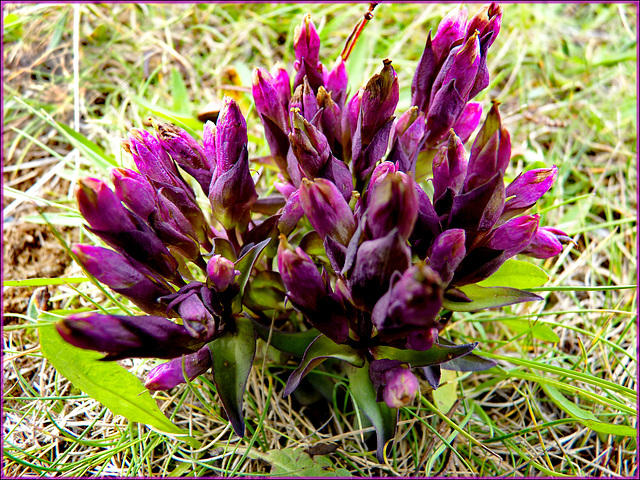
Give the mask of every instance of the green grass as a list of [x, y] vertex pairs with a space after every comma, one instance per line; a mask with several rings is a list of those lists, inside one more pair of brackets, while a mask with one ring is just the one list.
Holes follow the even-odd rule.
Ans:
[[[476, 314], [458, 313], [444, 334], [457, 343], [480, 341], [480, 350], [500, 364], [487, 372], [451, 374], [435, 393], [423, 385], [421, 400], [402, 410], [395, 448], [382, 466], [375, 458], [371, 427], [353, 406], [346, 382], [338, 380], [327, 400], [301, 407], [281, 395], [291, 364], [282, 367], [277, 353], [260, 351], [245, 395], [246, 437], [239, 440], [231, 431], [208, 375], [168, 392], [154, 394], [159, 406], [177, 426], [201, 442], [198, 448], [120, 417], [79, 391], [45, 361], [39, 348], [34, 308], [26, 312], [4, 310], [4, 476], [102, 476], [284, 475], [292, 465], [274, 458], [274, 450], [287, 454], [324, 442], [338, 445], [322, 475], [343, 467], [356, 476], [400, 475], [563, 476], [631, 476], [637, 472], [636, 418], [637, 392], [637, 291], [626, 286], [637, 284], [637, 97], [637, 10], [630, 4], [505, 4], [502, 30], [488, 57], [492, 85], [477, 98], [486, 105], [497, 98], [513, 144], [512, 177], [522, 170], [557, 164], [559, 180], [534, 210], [541, 215], [541, 223], [563, 229], [577, 242], [557, 257], [539, 263], [552, 279], [538, 292], [545, 300]], [[238, 95], [248, 120], [252, 157], [268, 154], [248, 91], [252, 66], [291, 65], [293, 28], [308, 10], [320, 30], [325, 65], [335, 58], [366, 5], [167, 5], [97, 4], [75, 5], [5, 5], [4, 135], [3, 140], [5, 230], [27, 221], [43, 223], [32, 204], [41, 205], [56, 228], [69, 227], [60, 238], [67, 242], [98, 242], [94, 235], [80, 229], [71, 190], [80, 176], [106, 177], [110, 165], [134, 166], [119, 146], [130, 128], [145, 126], [147, 117], [169, 115], [198, 131], [197, 112], [222, 95], [221, 79], [227, 66], [234, 66], [243, 83]], [[452, 5], [414, 4], [380, 4], [349, 61], [351, 87], [357, 88], [390, 57], [401, 81], [400, 112], [409, 105], [411, 77], [427, 34]], [[116, 304], [90, 282], [77, 282], [83, 271], [73, 263], [64, 274], [71, 282], [14, 276], [5, 261], [5, 291], [49, 285], [55, 310], [59, 315], [85, 308], [114, 308]], [[127, 361], [122, 364], [140, 378], [155, 365], [155, 361]], [[74, 56], [80, 61], [74, 78]], [[320, 372], [317, 383], [330, 374]]]

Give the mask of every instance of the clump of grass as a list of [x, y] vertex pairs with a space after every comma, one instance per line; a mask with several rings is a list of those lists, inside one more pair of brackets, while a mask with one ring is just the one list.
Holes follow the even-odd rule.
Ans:
[[[492, 83], [480, 101], [501, 100], [514, 145], [514, 171], [557, 164], [560, 179], [537, 207], [544, 224], [564, 229], [574, 238], [575, 246], [543, 264], [552, 280], [538, 291], [545, 301], [476, 314], [459, 314], [446, 333], [453, 341], [479, 341], [485, 356], [498, 360], [499, 366], [483, 373], [451, 374], [434, 393], [424, 383], [420, 402], [402, 410], [395, 450], [383, 466], [376, 461], [371, 441], [372, 428], [352, 404], [348, 387], [340, 381], [327, 399], [282, 398], [283, 380], [293, 367], [282, 366], [272, 351], [262, 351], [251, 374], [245, 404], [248, 434], [243, 440], [234, 436], [219, 405], [213, 385], [207, 375], [172, 391], [155, 393], [155, 400], [176, 425], [190, 432], [201, 444], [197, 447], [116, 416], [56, 373], [38, 350], [36, 298], [25, 313], [4, 311], [4, 476], [159, 476], [295, 474], [274, 450], [291, 456], [320, 445], [337, 445], [322, 473], [347, 471], [356, 476], [402, 475], [633, 476], [636, 472], [636, 383], [637, 293], [637, 267], [636, 196], [637, 186], [636, 63], [637, 13], [631, 5], [505, 5], [503, 28], [489, 59]], [[73, 5], [10, 5], [5, 8], [4, 190], [5, 228], [26, 221], [43, 223], [32, 203], [45, 207], [55, 227], [82, 225], [68, 193], [79, 176], [104, 176], [110, 163], [132, 166], [119, 147], [128, 129], [144, 126], [149, 116], [173, 115], [197, 129], [196, 114], [225, 91], [235, 92], [249, 116], [252, 157], [268, 154], [248, 93], [252, 65], [290, 64], [293, 27], [308, 10], [321, 32], [323, 58], [336, 56], [364, 5]], [[451, 5], [379, 5], [348, 65], [353, 89], [368, 78], [384, 57], [392, 58], [402, 85], [400, 111], [408, 106], [410, 80], [426, 36]], [[2, 288], [49, 286], [55, 314], [113, 304], [89, 282], [74, 280], [62, 285], [46, 278], [26, 279], [16, 276]], [[124, 365], [139, 376], [153, 367], [153, 362], [131, 360]], [[235, 69], [242, 85], [224, 89], [230, 66]], [[65, 277], [83, 277], [77, 265], [69, 265]], [[328, 371], [312, 378], [319, 387]], [[83, 137], [100, 147], [91, 151]], [[81, 134], [75, 138], [62, 124]]]

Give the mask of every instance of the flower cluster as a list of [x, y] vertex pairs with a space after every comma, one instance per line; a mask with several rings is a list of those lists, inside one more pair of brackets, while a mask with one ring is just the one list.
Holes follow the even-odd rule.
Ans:
[[[442, 20], [432, 40], [430, 33], [411, 85], [411, 108], [395, 117], [399, 96], [398, 78], [390, 60], [361, 88], [350, 95], [344, 54], [329, 69], [319, 60], [320, 38], [309, 15], [294, 31], [294, 70], [254, 68], [252, 93], [277, 175], [276, 194], [260, 197], [251, 172], [246, 121], [237, 103], [226, 97], [216, 124], [206, 122], [201, 144], [184, 130], [170, 124], [154, 124], [155, 133], [134, 129], [122, 146], [132, 157], [139, 171], [117, 168], [112, 171], [113, 190], [102, 180], [87, 178], [78, 182], [77, 201], [90, 230], [113, 249], [86, 245], [74, 246], [75, 257], [89, 274], [142, 309], [144, 316], [91, 314], [72, 315], [58, 324], [58, 332], [72, 345], [105, 352], [107, 361], [139, 356], [170, 359], [150, 372], [144, 385], [151, 390], [169, 389], [211, 369], [218, 392], [236, 433], [243, 436], [242, 395], [255, 353], [257, 335], [300, 360], [283, 392], [290, 395], [309, 371], [329, 357], [349, 363], [349, 377], [363, 385], [353, 396], [377, 429], [380, 459], [389, 433], [374, 420], [385, 417], [395, 424], [398, 408], [411, 403], [419, 389], [415, 368], [428, 367], [428, 379], [436, 389], [440, 367], [460, 369], [472, 363], [474, 345], [452, 345], [438, 337], [456, 310], [472, 311], [487, 307], [486, 297], [497, 306], [538, 299], [536, 295], [511, 288], [464, 288], [488, 278], [517, 253], [545, 259], [558, 254], [568, 238], [561, 230], [539, 226], [539, 216], [526, 214], [555, 182], [557, 167], [527, 171], [504, 185], [511, 154], [510, 139], [494, 103], [468, 152], [464, 145], [482, 121], [482, 105], [469, 101], [489, 84], [486, 56], [500, 29], [503, 9], [495, 3], [482, 7], [470, 20], [465, 8], [456, 8]], [[210, 200], [206, 208], [197, 203], [197, 188]], [[428, 163], [433, 176], [426, 182], [418, 182], [425, 168]]]

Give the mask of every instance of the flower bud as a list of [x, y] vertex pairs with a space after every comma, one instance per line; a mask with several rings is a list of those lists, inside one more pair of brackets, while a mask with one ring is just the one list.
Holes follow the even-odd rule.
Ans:
[[331, 94], [331, 97], [337, 105], [341, 108], [343, 107], [346, 99], [348, 83], [348, 76], [345, 63], [342, 57], [339, 56], [331, 70], [327, 71], [324, 80], [326, 90]]
[[436, 320], [442, 305], [444, 288], [439, 275], [426, 265], [416, 264], [407, 269], [400, 278], [378, 301], [372, 311], [372, 320], [380, 335], [382, 341], [391, 346], [398, 348], [405, 348], [422, 351], [431, 348], [439, 330], [444, 327]]
[[476, 102], [468, 102], [464, 109], [456, 121], [452, 128], [463, 144], [467, 142], [467, 141], [480, 123], [483, 110], [481, 104]]
[[507, 257], [510, 257], [520, 252], [530, 244], [537, 232], [539, 223], [539, 215], [525, 215], [510, 220], [491, 232], [486, 241], [486, 247], [496, 250], [504, 250]]
[[[258, 197], [249, 167], [248, 154], [245, 144], [239, 158], [229, 169], [219, 172], [217, 178], [214, 177], [210, 188], [209, 199], [212, 206], [212, 213], [225, 229], [229, 230], [238, 226], [241, 230], [245, 229], [249, 219], [251, 205], [256, 201]], [[220, 128], [217, 132], [220, 136]]]
[[252, 93], [258, 114], [263, 115], [268, 118], [278, 127], [284, 132], [288, 132], [287, 108], [288, 102], [284, 104], [282, 96], [276, 81], [265, 69], [255, 67], [253, 71], [252, 86]]
[[134, 212], [142, 218], [146, 220], [157, 207], [157, 194], [156, 190], [143, 175], [133, 170], [122, 168], [113, 168], [110, 173], [115, 189], [116, 196]]
[[433, 179], [434, 193], [433, 197], [436, 202], [450, 189], [453, 194], [459, 193], [463, 185], [467, 171], [468, 163], [467, 153], [461, 140], [452, 130], [450, 134], [447, 146], [441, 147], [433, 161]]
[[287, 241], [284, 235], [280, 235], [280, 241], [278, 249], [278, 268], [288, 295], [294, 303], [306, 309], [315, 310], [318, 305], [318, 301], [327, 295], [327, 288], [323, 279], [317, 268], [309, 256], [299, 247], [293, 248]]
[[66, 318], [56, 325], [56, 329], [65, 341], [77, 347], [107, 353], [103, 360], [119, 360], [127, 358], [172, 358], [191, 353], [202, 347], [203, 343], [189, 335], [185, 327], [160, 316], [125, 316], [90, 313], [72, 315]]
[[212, 365], [212, 356], [207, 344], [199, 350], [193, 353], [174, 358], [152, 369], [147, 375], [144, 385], [147, 389], [153, 391], [164, 390], [168, 390], [185, 382], [185, 377], [191, 380], [206, 372]]
[[308, 13], [303, 19], [302, 23], [295, 27], [293, 44], [296, 58], [296, 64], [299, 64], [304, 58], [311, 66], [316, 66], [319, 62], [320, 39], [313, 21]]
[[217, 329], [219, 323], [219, 319], [223, 314], [223, 308], [215, 292], [208, 287], [204, 283], [194, 281], [182, 287], [179, 291], [161, 298], [168, 303], [167, 309], [174, 309], [183, 320], [183, 324], [189, 335], [205, 342], [211, 341]]
[[238, 105], [231, 97], [225, 97], [222, 108], [220, 112], [216, 126], [216, 145], [215, 143], [217, 166], [217, 176], [220, 176], [229, 171], [234, 165], [242, 160], [242, 151], [246, 148], [248, 141], [246, 122]]
[[503, 214], [503, 219], [506, 214], [510, 216], [516, 215], [525, 211], [534, 206], [537, 201], [549, 190], [556, 180], [558, 171], [554, 165], [552, 168], [537, 169], [522, 173], [506, 187], [505, 194], [507, 199], [505, 203]]
[[388, 173], [383, 179], [374, 183], [367, 198], [368, 202], [366, 213], [366, 231], [371, 239], [383, 237], [396, 227], [401, 237], [408, 239], [412, 232], [418, 215], [418, 199], [413, 180], [403, 172]]
[[370, 79], [365, 88], [362, 95], [361, 111], [362, 111], [362, 128], [361, 132], [363, 145], [368, 145], [371, 141], [377, 132], [389, 119], [394, 113], [399, 100], [399, 87], [397, 75], [391, 64], [391, 60], [384, 60], [384, 65], [380, 73], [375, 75]]
[[439, 24], [432, 43], [435, 57], [439, 64], [448, 54], [453, 44], [464, 37], [467, 23], [468, 13], [466, 8], [461, 5], [456, 7], [445, 16]]
[[204, 149], [183, 129], [170, 124], [161, 123], [154, 125], [158, 138], [164, 148], [174, 161], [198, 182], [207, 196], [208, 194], [208, 189], [211, 182], [211, 178], [216, 167], [215, 159], [207, 157]]
[[460, 229], [451, 229], [445, 231], [437, 237], [430, 249], [428, 262], [429, 267], [439, 274], [443, 284], [448, 285], [451, 281], [457, 268], [465, 257], [466, 253], [465, 243], [466, 239], [464, 230]]
[[393, 132], [394, 142], [388, 161], [399, 163], [399, 170], [409, 173], [415, 174], [416, 161], [421, 148], [423, 144], [423, 139], [425, 131], [425, 119], [423, 113], [418, 113], [418, 108], [413, 106], [398, 118], [394, 126]]
[[234, 263], [230, 260], [220, 255], [213, 255], [207, 264], [207, 274], [215, 289], [219, 292], [226, 290], [228, 286], [235, 281], [235, 277], [241, 273], [240, 271], [235, 269]]
[[431, 95], [432, 86], [438, 72], [437, 58], [434, 52], [430, 33], [429, 32], [423, 52], [417, 66], [411, 85], [411, 105], [416, 106], [419, 112], [426, 113], [429, 111], [429, 102]]
[[402, 367], [397, 367], [386, 372], [385, 375], [386, 384], [384, 387], [382, 395], [386, 405], [390, 408], [399, 408], [411, 404], [420, 390], [419, 386], [419, 382], [417, 378], [408, 368]]
[[536, 232], [530, 244], [523, 250], [519, 253], [541, 259], [546, 259], [557, 255], [562, 252], [563, 244], [572, 243], [571, 238], [562, 231], [551, 227], [539, 227]]
[[298, 109], [292, 110], [292, 131], [289, 135], [292, 150], [298, 160], [299, 166], [303, 173], [310, 178], [315, 178], [325, 166], [332, 155], [327, 139], [319, 130], [310, 123], [300, 114]]
[[166, 305], [161, 304], [157, 299], [171, 293], [171, 289], [164, 279], [150, 271], [147, 267], [112, 250], [97, 246], [77, 244], [71, 248], [84, 268], [93, 276], [102, 283], [108, 286], [114, 291], [126, 297], [146, 313], [158, 315], [166, 313]]
[[494, 103], [483, 125], [477, 135], [471, 150], [467, 175], [463, 191], [467, 192], [487, 182], [498, 172], [504, 173], [509, 163], [511, 154], [511, 145], [510, 136], [506, 128], [502, 127], [497, 101]]
[[356, 229], [356, 222], [353, 214], [348, 204], [335, 184], [328, 180], [320, 178], [313, 181], [303, 178], [300, 189], [300, 202], [307, 217], [314, 228], [323, 239], [328, 235], [332, 236], [343, 245], [347, 245]]

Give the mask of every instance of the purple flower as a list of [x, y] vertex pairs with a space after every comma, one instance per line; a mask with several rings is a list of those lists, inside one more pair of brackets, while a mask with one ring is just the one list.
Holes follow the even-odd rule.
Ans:
[[207, 264], [207, 274], [215, 289], [219, 292], [226, 290], [228, 286], [232, 284], [235, 280], [235, 277], [241, 273], [241, 272], [235, 269], [234, 263], [230, 260], [220, 255], [215, 255], [210, 258]]
[[416, 350], [428, 350], [433, 345], [438, 333], [443, 327], [437, 320], [442, 304], [444, 288], [439, 275], [426, 265], [416, 264], [407, 269], [400, 278], [380, 299], [376, 304], [372, 313], [372, 320], [380, 335], [382, 341], [391, 346]]
[[125, 316], [90, 313], [71, 315], [56, 325], [56, 329], [65, 341], [77, 347], [107, 353], [103, 360], [119, 360], [127, 358], [172, 358], [191, 353], [196, 351], [203, 346], [203, 342], [191, 336], [185, 327], [160, 316]]
[[167, 362], [157, 366], [148, 373], [144, 385], [149, 390], [153, 391], [164, 390], [168, 390], [182, 383], [185, 383], [185, 377], [191, 380], [204, 373], [212, 367], [212, 359], [208, 344], [196, 352], [171, 359]]
[[572, 243], [571, 238], [565, 233], [558, 229], [550, 227], [539, 227], [535, 233], [531, 242], [521, 253], [535, 258], [544, 259], [550, 258], [557, 255], [562, 252], [563, 244]]
[[170, 294], [172, 290], [164, 279], [150, 271], [147, 267], [116, 252], [102, 247], [77, 244], [72, 249], [83, 266], [90, 274], [113, 290], [129, 299], [143, 311], [152, 315], [167, 314], [166, 304], [162, 304], [157, 300], [163, 296]]
[[385, 372], [385, 384], [382, 395], [385, 402], [389, 408], [399, 408], [411, 404], [420, 390], [419, 386], [419, 382], [416, 376], [407, 368], [401, 366], [392, 369]]
[[350, 207], [339, 190], [331, 181], [320, 178], [311, 181], [305, 178], [302, 182], [300, 189], [300, 203], [311, 224], [321, 237], [324, 238], [329, 235], [342, 244], [347, 246], [356, 228], [356, 222]]

